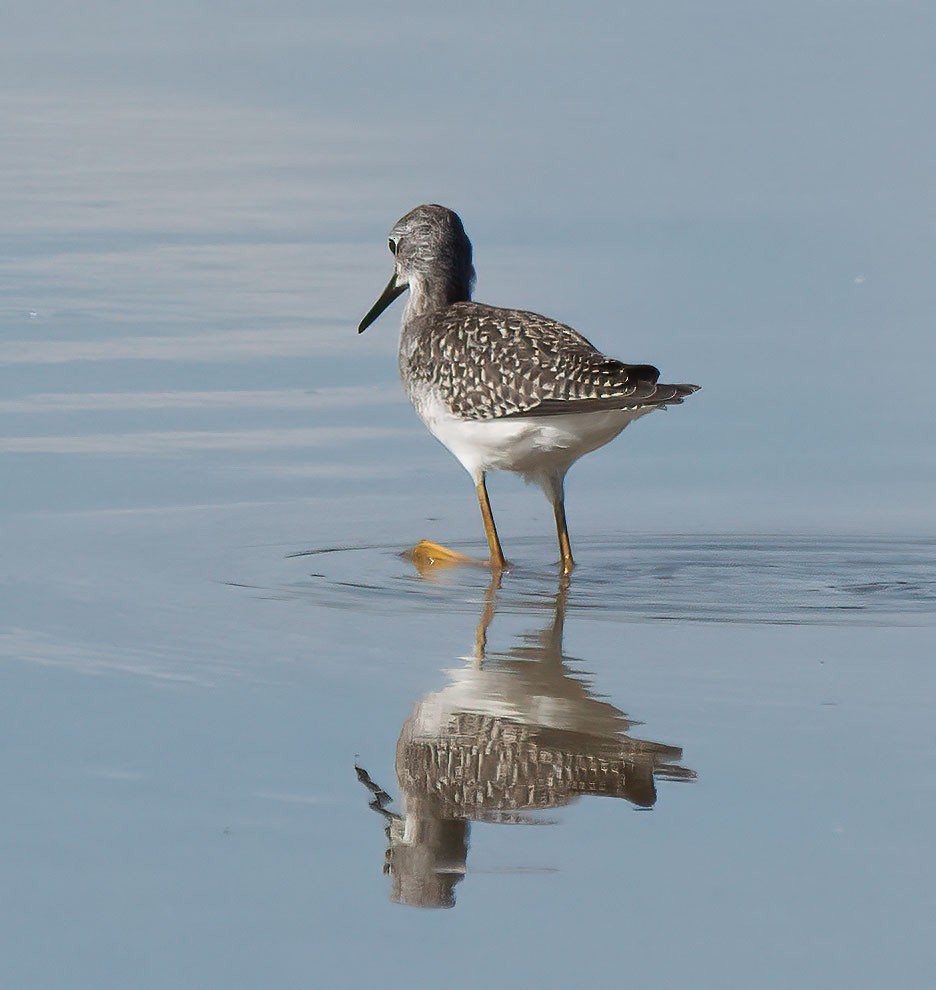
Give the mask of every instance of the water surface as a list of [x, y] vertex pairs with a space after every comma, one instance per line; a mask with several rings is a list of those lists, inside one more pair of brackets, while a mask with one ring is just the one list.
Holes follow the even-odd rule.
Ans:
[[[418, 985], [551, 987], [632, 981], [649, 987], [930, 986], [933, 972], [932, 716], [936, 570], [932, 409], [933, 14], [918, 5], [790, 4], [769, 11], [738, 4], [509, 8], [346, 8], [165, 3], [150, 11], [94, 0], [80, 9], [13, 2], [0, 37], [4, 166], [0, 180], [0, 509], [3, 527], [0, 610], [0, 767], [4, 783], [0, 981], [9, 987], [359, 987], [392, 979]], [[390, 274], [385, 232], [397, 217], [424, 200], [457, 207], [475, 243], [481, 300], [542, 311], [573, 324], [611, 353], [705, 387], [680, 409], [644, 419], [569, 475], [569, 517], [579, 568], [560, 582], [549, 509], [539, 492], [494, 477], [492, 498], [511, 567], [498, 586], [483, 567], [420, 575], [402, 553], [423, 537], [482, 552], [474, 495], [463, 471], [420, 427], [396, 383], [394, 315], [358, 338], [354, 328]]]

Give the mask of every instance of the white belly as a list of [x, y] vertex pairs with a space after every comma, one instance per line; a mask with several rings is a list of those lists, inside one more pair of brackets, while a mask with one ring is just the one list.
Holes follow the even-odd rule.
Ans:
[[630, 422], [651, 411], [653, 407], [630, 410], [613, 410], [552, 416], [471, 421], [462, 420], [452, 415], [444, 405], [430, 396], [424, 401], [416, 403], [417, 411], [432, 434], [448, 448], [476, 480], [485, 472], [499, 470], [516, 471], [528, 480], [542, 483], [545, 478], [561, 478], [575, 460], [615, 438]]

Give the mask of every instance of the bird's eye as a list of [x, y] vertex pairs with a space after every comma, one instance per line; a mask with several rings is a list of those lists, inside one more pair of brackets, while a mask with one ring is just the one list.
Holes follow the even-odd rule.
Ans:
[[388, 247], [392, 254], [396, 254], [397, 247], [397, 243], [392, 238], [388, 240]]

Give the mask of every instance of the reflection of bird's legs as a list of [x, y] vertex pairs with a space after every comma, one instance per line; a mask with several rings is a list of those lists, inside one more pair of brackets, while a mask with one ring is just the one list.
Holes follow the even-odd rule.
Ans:
[[565, 616], [570, 582], [567, 574], [563, 573], [560, 577], [558, 589], [554, 601], [554, 616], [552, 626], [546, 632], [546, 636], [550, 654], [561, 664]]
[[474, 665], [479, 668], [482, 666], [485, 656], [488, 629], [494, 617], [496, 608], [496, 593], [500, 588], [503, 576], [501, 571], [494, 571], [485, 593], [484, 606], [481, 617], [476, 628], [475, 638]]
[[551, 669], [557, 676], [564, 677], [563, 642], [564, 624], [570, 584], [569, 575], [560, 574], [557, 592], [551, 599], [546, 599], [543, 603], [543, 608], [551, 608], [553, 612], [552, 621], [544, 626], [535, 638], [538, 645], [537, 655], [546, 668]]
[[[556, 663], [562, 666], [562, 653], [564, 626], [570, 583], [569, 577], [564, 574], [560, 576], [557, 593], [552, 600], [553, 615], [552, 622], [544, 628], [538, 637], [543, 647], [543, 658], [549, 663]], [[483, 609], [477, 625], [475, 635], [474, 664], [476, 668], [480, 668], [486, 658], [487, 634], [495, 614], [497, 602], [497, 593], [501, 587], [503, 576], [501, 572], [494, 572], [485, 592]]]

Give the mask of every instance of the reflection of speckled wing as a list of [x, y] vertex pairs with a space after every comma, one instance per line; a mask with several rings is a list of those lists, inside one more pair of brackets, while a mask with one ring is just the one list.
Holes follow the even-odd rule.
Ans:
[[411, 717], [404, 725], [398, 741], [396, 762], [398, 779], [410, 801], [419, 794], [440, 817], [505, 821], [505, 813], [561, 807], [586, 794], [623, 798], [640, 807], [652, 807], [656, 800], [655, 776], [673, 780], [695, 780], [695, 772], [676, 763], [682, 756], [681, 748], [620, 735], [596, 736], [538, 725], [525, 725], [506, 718], [457, 711], [449, 716], [444, 726], [427, 738], [421, 735]]
[[400, 365], [405, 380], [430, 385], [444, 400], [454, 414], [465, 419], [480, 420], [518, 416], [545, 416], [619, 408], [636, 408], [679, 403], [698, 386], [657, 384], [658, 370], [650, 365], [627, 365], [604, 355], [571, 327], [532, 313], [494, 307], [463, 301], [423, 318], [414, 318], [405, 329]]

